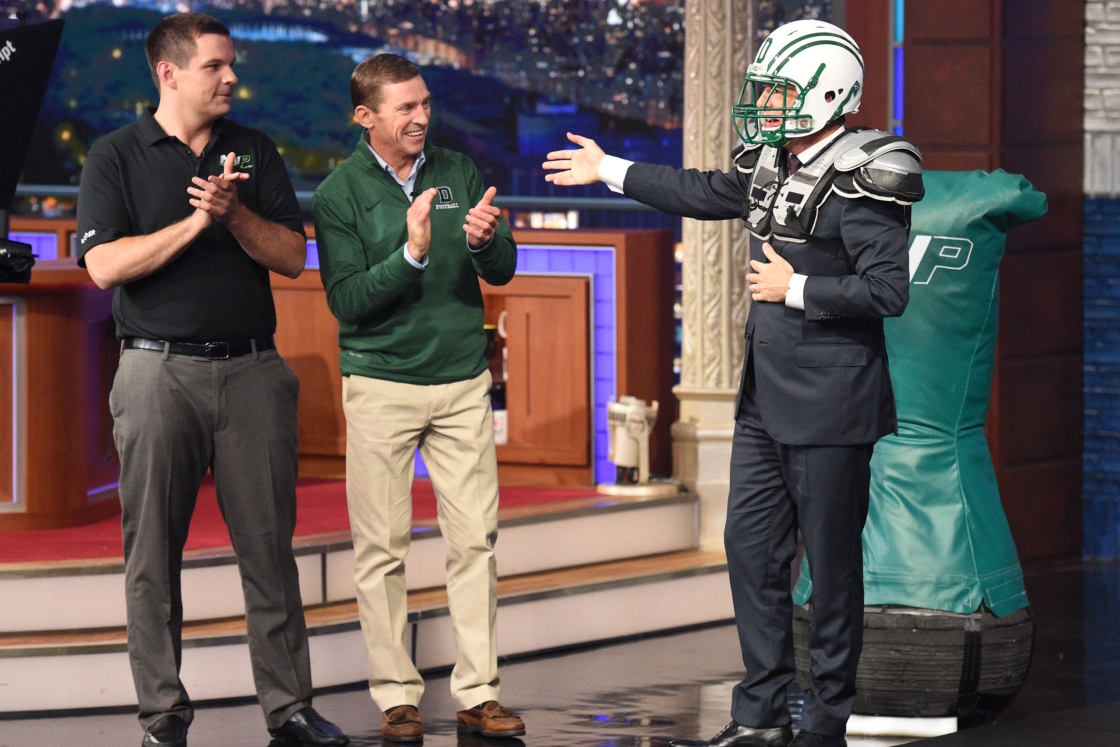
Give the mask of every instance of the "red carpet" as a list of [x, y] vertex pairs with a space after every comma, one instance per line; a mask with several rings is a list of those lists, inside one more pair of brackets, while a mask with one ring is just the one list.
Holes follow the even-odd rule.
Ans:
[[[0, 533], [0, 563], [30, 562], [119, 557], [122, 553], [120, 520], [119, 516], [88, 525], [64, 529]], [[344, 480], [300, 479], [297, 487], [298, 509], [296, 535], [301, 536], [349, 530]], [[193, 550], [230, 546], [229, 537], [218, 506], [213, 482], [208, 475], [199, 493], [186, 549]], [[503, 487], [500, 492], [500, 507], [505, 508], [578, 499], [596, 495], [595, 491], [586, 489]], [[430, 481], [416, 479], [413, 488], [413, 520], [436, 518], [436, 498]]]

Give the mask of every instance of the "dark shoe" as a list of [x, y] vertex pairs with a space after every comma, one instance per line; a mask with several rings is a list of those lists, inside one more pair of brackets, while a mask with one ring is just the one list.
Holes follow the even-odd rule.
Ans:
[[174, 715], [169, 715], [152, 724], [146, 731], [142, 743], [143, 747], [187, 747], [187, 739], [188, 725], [181, 717]]
[[791, 726], [759, 729], [742, 726], [732, 721], [712, 739], [704, 741], [692, 740], [673, 740], [669, 742], [669, 747], [789, 747], [793, 738]]
[[491, 738], [517, 737], [525, 735], [525, 725], [521, 718], [513, 711], [500, 705], [497, 701], [489, 700], [471, 709], [457, 712], [457, 726], [459, 730], [480, 735]]
[[417, 708], [410, 705], [401, 705], [389, 709], [384, 713], [382, 723], [380, 728], [383, 739], [394, 742], [403, 742], [408, 743], [421, 742], [423, 738], [422, 722]]
[[846, 747], [846, 741], [845, 737], [836, 737], [828, 736], [806, 731], [800, 731], [792, 741], [789, 747]]
[[343, 747], [349, 744], [349, 738], [335, 725], [318, 714], [313, 707], [308, 706], [297, 711], [279, 729], [269, 729], [269, 733], [276, 739], [299, 745], [309, 745], [313, 747]]

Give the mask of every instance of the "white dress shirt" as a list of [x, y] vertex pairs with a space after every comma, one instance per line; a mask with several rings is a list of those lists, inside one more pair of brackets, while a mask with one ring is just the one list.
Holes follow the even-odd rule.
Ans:
[[[426, 156], [422, 150], [415, 162], [407, 178], [402, 180], [386, 160], [382, 158], [367, 140], [367, 144], [378, 163], [401, 187], [411, 204], [414, 199], [415, 184], [419, 169], [426, 160]], [[407, 241], [402, 248], [406, 260], [414, 267], [418, 269], [425, 269], [428, 263], [428, 256], [424, 256], [422, 262], [417, 262], [408, 251]]]

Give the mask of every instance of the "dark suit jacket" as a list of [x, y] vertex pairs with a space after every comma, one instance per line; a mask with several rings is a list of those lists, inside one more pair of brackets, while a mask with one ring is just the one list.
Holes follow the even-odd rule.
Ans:
[[[747, 354], [753, 356], [757, 398], [764, 427], [774, 440], [789, 445], [850, 445], [872, 443], [898, 428], [883, 333], [883, 317], [901, 315], [909, 299], [908, 234], [903, 206], [869, 198], [849, 199], [832, 193], [821, 206], [813, 235], [843, 242], [851, 263], [810, 244], [771, 240], [771, 246], [793, 266], [795, 272], [808, 276], [804, 289], [804, 312], [778, 303], [754, 302], [746, 326]], [[637, 163], [628, 169], [623, 188], [626, 196], [669, 213], [702, 220], [739, 219], [751, 176], [738, 172], [704, 172]], [[750, 236], [750, 259], [766, 262], [760, 239]]]

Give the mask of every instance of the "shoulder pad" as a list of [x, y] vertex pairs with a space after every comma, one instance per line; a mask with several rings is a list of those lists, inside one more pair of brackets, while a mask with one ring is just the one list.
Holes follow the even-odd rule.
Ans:
[[921, 155], [916, 145], [905, 138], [877, 130], [869, 129], [852, 132], [844, 136], [841, 142], [842, 151], [835, 160], [836, 169], [843, 172], [852, 171], [888, 153], [899, 151], [910, 152], [920, 165]]
[[909, 205], [921, 200], [924, 195], [920, 150], [911, 142], [901, 137], [875, 130], [862, 130], [845, 139], [845, 151], [834, 161], [837, 170], [850, 178], [840, 180], [845, 191], [849, 183], [859, 194], [875, 199]]
[[761, 154], [763, 149], [760, 144], [748, 144], [740, 142], [738, 146], [732, 151], [732, 160], [736, 167], [740, 172], [747, 173], [753, 172], [755, 166]]

